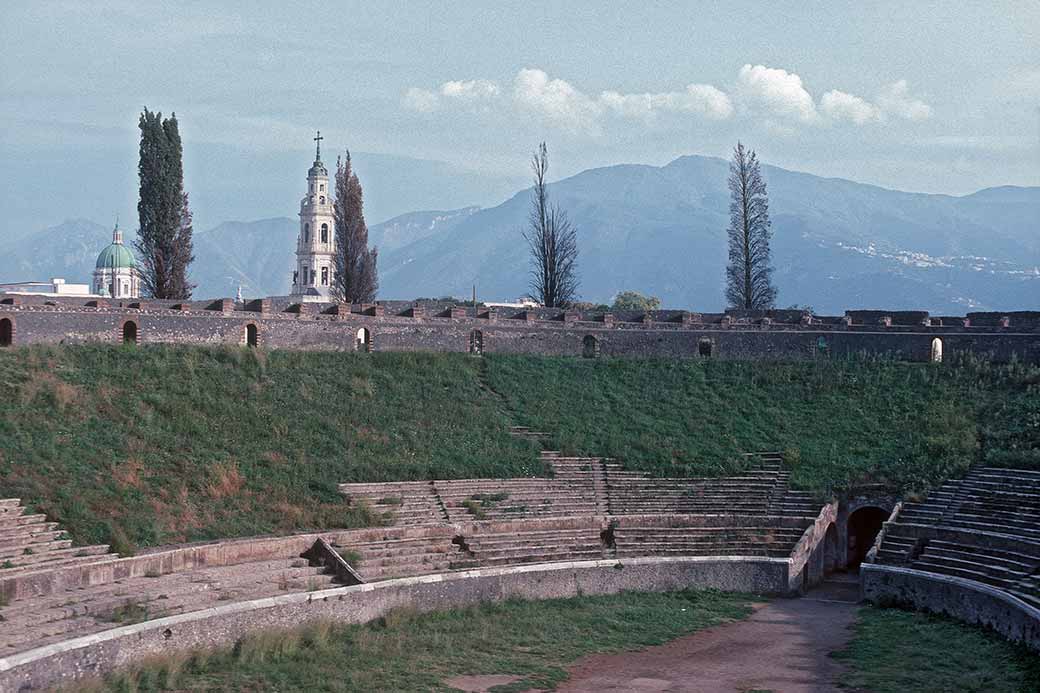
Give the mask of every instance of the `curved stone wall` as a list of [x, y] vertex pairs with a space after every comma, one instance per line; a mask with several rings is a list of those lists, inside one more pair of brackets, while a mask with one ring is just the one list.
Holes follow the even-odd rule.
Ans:
[[[844, 316], [814, 316], [796, 311], [769, 311], [710, 314], [676, 311], [581, 313], [551, 309], [495, 309], [413, 305], [405, 302], [386, 302], [370, 306], [292, 303], [285, 299], [261, 299], [240, 303], [227, 299], [194, 302], [74, 300], [0, 294], [0, 317], [18, 321], [18, 330], [12, 344], [105, 342], [118, 343], [125, 339], [121, 326], [131, 319], [137, 327], [133, 340], [141, 344], [254, 345], [285, 349], [466, 352], [596, 356], [642, 356], [751, 359], [811, 359], [848, 356], [863, 352], [886, 354], [902, 360], [927, 361], [933, 359], [933, 342], [938, 339], [943, 353], [973, 352], [1000, 362], [1016, 356], [1027, 361], [1040, 361], [1040, 313], [974, 314], [958, 318], [933, 318], [924, 313], [850, 311]], [[356, 336], [362, 328], [369, 335], [360, 347]]]
[[1040, 653], [1040, 610], [999, 589], [967, 579], [930, 573], [913, 569], [873, 564], [863, 564], [861, 568], [861, 587], [863, 597], [874, 604], [908, 606], [935, 613], [947, 615], [962, 621], [991, 628], [1011, 640], [1021, 642]]
[[325, 619], [345, 623], [365, 623], [398, 608], [434, 611], [514, 598], [533, 600], [617, 593], [623, 591], [668, 591], [689, 588], [705, 588], [766, 594], [782, 594], [787, 592], [790, 560], [777, 558], [716, 557], [712, 558], [650, 558], [532, 565], [421, 576], [241, 602], [126, 626], [0, 658], [0, 691], [44, 689], [101, 674], [150, 656], [160, 656], [193, 649], [231, 646], [247, 633], [264, 629], [296, 627], [311, 621]]

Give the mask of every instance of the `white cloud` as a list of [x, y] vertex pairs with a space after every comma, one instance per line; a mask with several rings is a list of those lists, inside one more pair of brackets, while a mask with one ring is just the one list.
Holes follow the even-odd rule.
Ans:
[[909, 95], [907, 80], [899, 80], [884, 89], [878, 98], [878, 104], [885, 113], [910, 120], [917, 121], [928, 119], [932, 114], [932, 108], [924, 102]]
[[820, 100], [820, 110], [827, 116], [835, 121], [847, 120], [859, 125], [882, 119], [882, 112], [877, 106], [855, 95], [838, 90], [832, 90], [825, 93]]
[[442, 83], [436, 92], [415, 87], [409, 88], [402, 99], [402, 103], [407, 109], [422, 113], [430, 113], [440, 108], [443, 100], [452, 100], [470, 105], [480, 105], [498, 97], [501, 92], [499, 85], [494, 81], [479, 79], [475, 80], [452, 80]]
[[743, 101], [750, 109], [762, 109], [774, 115], [809, 123], [815, 122], [819, 117], [812, 97], [805, 88], [799, 75], [780, 69], [757, 65], [744, 64], [738, 75], [737, 90]]
[[689, 84], [685, 91], [656, 93], [624, 94], [614, 91], [605, 91], [600, 94], [599, 100], [603, 106], [623, 117], [653, 121], [661, 111], [691, 113], [718, 120], [729, 118], [733, 112], [732, 103], [726, 94], [712, 85], [700, 84]]
[[574, 132], [583, 132], [597, 135], [600, 131], [598, 120], [604, 109], [601, 105], [566, 81], [559, 79], [550, 79], [544, 71], [537, 69], [521, 69], [515, 78], [513, 96], [516, 103], [538, 114], [548, 122]]
[[407, 109], [422, 113], [428, 113], [436, 110], [439, 106], [439, 99], [437, 93], [427, 90], [413, 87], [407, 90], [402, 100], [402, 104]]
[[768, 131], [790, 135], [798, 125], [847, 122], [857, 125], [882, 122], [892, 116], [917, 121], [929, 118], [933, 111], [928, 104], [911, 96], [906, 80], [897, 81], [883, 89], [874, 102], [844, 91], [833, 89], [823, 94], [818, 105], [798, 74], [779, 68], [746, 64], [740, 70], [734, 87], [729, 94], [709, 84], [691, 83], [683, 90], [659, 92], [625, 93], [614, 90], [603, 91], [597, 96], [587, 94], [563, 79], [551, 78], [543, 69], [527, 68], [517, 71], [510, 94], [506, 95], [496, 81], [484, 79], [444, 81], [435, 91], [411, 87], [401, 101], [410, 110], [425, 113], [448, 107], [449, 103], [485, 112], [497, 103], [505, 104], [504, 95], [517, 108], [534, 114], [547, 123], [571, 132], [597, 135], [601, 133], [603, 117], [608, 114], [652, 124], [663, 114], [688, 114], [712, 120], [726, 120], [734, 115], [736, 103], [742, 112], [759, 118]]
[[440, 87], [440, 94], [447, 98], [455, 98], [465, 101], [474, 101], [497, 98], [501, 92], [499, 86], [495, 81], [478, 79], [465, 81], [446, 81]]

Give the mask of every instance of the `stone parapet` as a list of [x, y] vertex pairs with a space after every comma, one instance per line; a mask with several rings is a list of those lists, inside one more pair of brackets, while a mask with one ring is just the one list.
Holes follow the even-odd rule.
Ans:
[[860, 571], [862, 598], [879, 605], [910, 607], [948, 616], [969, 623], [991, 628], [1011, 640], [1023, 643], [1035, 651], [1040, 652], [1040, 610], [1004, 591], [985, 584], [962, 578], [936, 574], [908, 568], [873, 564], [863, 564]]
[[246, 601], [125, 626], [0, 658], [0, 690], [46, 689], [68, 685], [150, 657], [165, 656], [202, 648], [231, 647], [247, 633], [271, 629], [296, 627], [320, 620], [364, 624], [396, 609], [407, 608], [424, 612], [451, 609], [514, 598], [534, 600], [614, 594], [624, 591], [669, 591], [693, 588], [768, 594], [786, 594], [789, 559], [730, 557], [707, 558], [647, 558], [572, 562], [483, 569], [422, 576]]

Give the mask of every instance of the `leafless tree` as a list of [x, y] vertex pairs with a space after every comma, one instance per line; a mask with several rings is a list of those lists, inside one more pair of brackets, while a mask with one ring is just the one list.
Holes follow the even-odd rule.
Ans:
[[771, 281], [772, 272], [770, 252], [771, 224], [769, 217], [766, 185], [762, 177], [759, 162], [754, 151], [745, 149], [738, 141], [730, 166], [728, 183], [731, 195], [730, 212], [730, 224], [727, 230], [729, 242], [729, 262], [726, 273], [726, 297], [731, 307], [746, 309], [761, 310], [773, 307], [777, 292]]
[[532, 204], [527, 228], [522, 233], [532, 253], [531, 286], [533, 297], [546, 307], [564, 307], [572, 303], [576, 297], [578, 285], [576, 266], [578, 253], [576, 229], [570, 222], [565, 211], [549, 201], [546, 179], [549, 161], [546, 144], [542, 142], [532, 158], [532, 167], [535, 183], [532, 195]]
[[378, 288], [377, 261], [377, 248], [368, 249], [368, 231], [363, 212], [363, 191], [358, 178], [352, 167], [349, 150], [344, 159], [338, 159], [335, 183], [336, 195], [333, 208], [336, 244], [334, 259], [335, 274], [333, 284], [334, 293], [339, 300], [351, 303], [368, 303], [374, 301]]

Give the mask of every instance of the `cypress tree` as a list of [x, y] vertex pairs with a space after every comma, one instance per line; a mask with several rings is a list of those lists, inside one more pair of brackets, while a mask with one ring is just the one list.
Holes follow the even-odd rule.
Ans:
[[351, 155], [347, 150], [345, 158], [338, 159], [335, 183], [336, 193], [333, 207], [336, 245], [334, 260], [335, 267], [334, 292], [339, 300], [350, 303], [368, 303], [374, 301], [378, 289], [377, 260], [378, 252], [376, 248], [368, 249], [368, 231], [363, 212], [363, 191], [358, 178], [352, 167]]
[[194, 286], [187, 281], [187, 269], [193, 259], [192, 248], [192, 217], [188, 203], [188, 196], [183, 187], [182, 146], [175, 114], [164, 120], [160, 112], [151, 112], [145, 107], [138, 122], [141, 133], [139, 168], [140, 187], [138, 208], [139, 218], [138, 238], [135, 244], [141, 263], [141, 281], [146, 294], [154, 298], [186, 300], [190, 298]]

